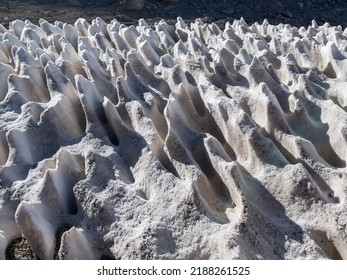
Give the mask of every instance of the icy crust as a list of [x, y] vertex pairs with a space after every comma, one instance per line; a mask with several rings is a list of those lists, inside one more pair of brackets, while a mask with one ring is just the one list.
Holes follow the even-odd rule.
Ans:
[[108, 24], [98, 17], [90, 23], [79, 18], [73, 26], [62, 22], [50, 23], [41, 19], [39, 26], [19, 20], [12, 21], [8, 29], [0, 25], [0, 256], [3, 260], [12, 241], [24, 238], [38, 259], [289, 259], [347, 259], [347, 216], [346, 212], [347, 176], [346, 168], [347, 154], [347, 30], [327, 24], [318, 27], [314, 21], [308, 28], [283, 25], [273, 26], [266, 21], [249, 25], [241, 19], [227, 24], [222, 31], [216, 24], [205, 24], [199, 19], [188, 25], [179, 17], [175, 26], [169, 26], [163, 19], [152, 28], [142, 19], [137, 26], [126, 26], [115, 20]]

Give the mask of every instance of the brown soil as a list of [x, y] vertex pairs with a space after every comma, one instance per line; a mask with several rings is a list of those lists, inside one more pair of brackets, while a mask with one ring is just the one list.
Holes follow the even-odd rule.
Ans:
[[98, 16], [108, 22], [115, 18], [125, 24], [135, 24], [141, 18], [146, 19], [150, 24], [163, 18], [169, 23], [174, 23], [178, 15], [189, 21], [199, 17], [208, 22], [213, 21], [217, 21], [222, 25], [226, 21], [244, 17], [249, 24], [255, 21], [262, 22], [266, 17], [271, 24], [287, 23], [298, 26], [308, 26], [313, 18], [320, 24], [328, 22], [332, 25], [338, 25], [347, 26], [347, 18], [345, 15], [347, 11], [347, 1], [319, 0], [296, 0], [278, 1], [252, 0], [244, 1], [222, 0], [182, 0], [177, 4], [169, 4], [176, 1], [157, 1], [145, 0], [145, 7], [140, 11], [130, 11], [119, 5], [119, 1], [115, 1], [116, 4], [101, 6], [90, 5], [85, 6], [73, 5], [71, 1], [58, 0], [53, 4], [41, 4], [42, 1], [23, 1], [9, 0], [5, 1], [1, 1], [0, 12], [0, 23], [7, 27], [10, 22], [16, 19], [29, 20], [36, 25], [41, 17], [51, 22], [58, 21], [73, 23], [81, 16], [90, 22]]

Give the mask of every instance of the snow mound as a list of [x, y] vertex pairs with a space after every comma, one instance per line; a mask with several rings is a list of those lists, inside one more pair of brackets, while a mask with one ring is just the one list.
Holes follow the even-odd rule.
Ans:
[[347, 259], [347, 170], [347, 30], [328, 24], [297, 28], [289, 25], [271, 25], [266, 21], [249, 25], [243, 19], [228, 23], [221, 30], [215, 23], [207, 24], [198, 19], [189, 25], [179, 17], [174, 27], [161, 20], [152, 28], [142, 18], [136, 26], [127, 26], [115, 20], [109, 23], [97, 18], [90, 23], [80, 18], [72, 25], [61, 22], [50, 23], [42, 19], [38, 26], [28, 21], [14, 20], [7, 29], [0, 26], [0, 258], [5, 259], [7, 247], [15, 238], [24, 238], [39, 259], [272, 259]]

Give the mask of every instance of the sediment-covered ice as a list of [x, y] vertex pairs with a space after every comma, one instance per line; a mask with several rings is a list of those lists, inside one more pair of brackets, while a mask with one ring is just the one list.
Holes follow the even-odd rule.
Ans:
[[266, 22], [249, 25], [241, 19], [227, 24], [223, 30], [215, 24], [205, 24], [199, 19], [189, 25], [179, 17], [174, 27], [162, 20], [152, 27], [142, 20], [135, 26], [127, 26], [115, 20], [108, 24], [96, 17], [91, 23], [79, 18], [74, 25], [60, 22], [50, 23], [42, 19], [38, 25], [18, 20], [11, 22], [8, 29], [0, 25], [0, 258], [7, 258], [19, 238], [27, 242], [36, 257], [42, 259], [290, 259], [347, 259], [347, 171], [347, 30], [327, 24], [298, 28], [282, 24], [275, 26]]

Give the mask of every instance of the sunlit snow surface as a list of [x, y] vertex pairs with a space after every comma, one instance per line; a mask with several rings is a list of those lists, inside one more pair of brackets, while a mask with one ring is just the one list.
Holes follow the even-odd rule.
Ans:
[[308, 28], [283, 25], [273, 26], [266, 21], [249, 25], [242, 20], [227, 23], [224, 29], [198, 20], [189, 24], [178, 18], [175, 26], [170, 26], [163, 20], [151, 27], [142, 19], [137, 26], [127, 26], [115, 20], [108, 24], [98, 17], [90, 23], [80, 18], [74, 25], [58, 22], [51, 24], [44, 20], [38, 25], [18, 20], [11, 22], [9, 29], [0, 26], [0, 258], [5, 259], [8, 244], [22, 236], [39, 259], [97, 259], [104, 258], [129, 259], [288, 259], [347, 258], [347, 171], [347, 32], [340, 27], [318, 26], [314, 22]]

